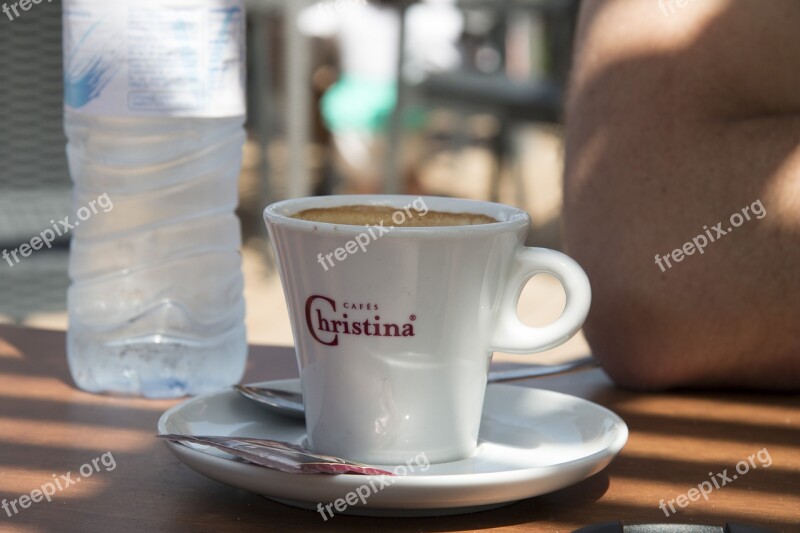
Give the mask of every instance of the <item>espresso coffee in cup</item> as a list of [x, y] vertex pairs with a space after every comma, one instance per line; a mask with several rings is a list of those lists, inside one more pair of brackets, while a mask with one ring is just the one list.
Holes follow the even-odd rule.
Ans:
[[[268, 206], [264, 213], [290, 313], [304, 401], [308, 446], [317, 452], [373, 464], [398, 465], [422, 453], [432, 462], [454, 461], [470, 457], [476, 450], [491, 352], [532, 353], [565, 343], [581, 326], [589, 308], [591, 292], [587, 276], [574, 261], [560, 252], [524, 246], [531, 218], [521, 209], [494, 203], [449, 198], [378, 195], [355, 195], [291, 199]], [[544, 327], [529, 327], [520, 321], [517, 312], [518, 297], [529, 278], [547, 272], [561, 281], [568, 299], [561, 317]]]
[[494, 223], [499, 221], [487, 215], [472, 213], [456, 213], [415, 209], [415, 204], [411, 203], [399, 212], [403, 217], [397, 217], [398, 209], [389, 206], [375, 205], [352, 205], [324, 208], [318, 208], [306, 209], [292, 215], [292, 218], [315, 222], [362, 226], [376, 226], [382, 223], [387, 226], [420, 227], [459, 226]]

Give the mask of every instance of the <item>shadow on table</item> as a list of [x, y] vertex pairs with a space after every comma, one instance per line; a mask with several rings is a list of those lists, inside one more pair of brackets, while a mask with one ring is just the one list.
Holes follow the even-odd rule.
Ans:
[[[0, 500], [19, 498], [57, 475], [72, 471], [105, 452], [113, 452], [118, 467], [58, 494], [52, 503], [39, 503], [10, 518], [17, 527], [59, 524], [59, 531], [82, 531], [90, 520], [123, 531], [196, 531], [199, 524], [229, 525], [222, 530], [237, 531], [250, 528], [286, 531], [354, 530], [421, 531], [479, 530], [507, 526], [536, 531], [538, 523], [556, 524], [567, 531], [574, 527], [602, 521], [663, 522], [666, 518], [658, 506], [659, 500], [673, 498], [707, 479], [708, 471], [719, 472], [763, 448], [769, 448], [774, 464], [767, 468], [758, 468], [713, 496], [713, 502], [697, 502], [670, 520], [695, 523], [750, 522], [792, 532], [791, 504], [800, 492], [800, 484], [791, 452], [800, 444], [800, 432], [789, 424], [797, 417], [800, 400], [796, 396], [767, 394], [694, 392], [659, 394], [639, 394], [616, 389], [599, 369], [520, 383], [581, 396], [614, 410], [626, 421], [632, 433], [628, 445], [606, 470], [574, 486], [498, 509], [467, 515], [433, 518], [377, 519], [338, 515], [325, 521], [317, 512], [295, 509], [207, 479], [179, 462], [153, 435], [159, 414], [176, 402], [92, 395], [76, 390], [69, 379], [63, 349], [63, 333], [6, 328], [0, 346], [0, 379], [6, 384], [0, 391]], [[252, 348], [246, 381], [296, 376], [293, 349]], [[747, 506], [738, 505], [742, 491], [747, 491]], [[127, 523], [135, 515], [136, 523]]]

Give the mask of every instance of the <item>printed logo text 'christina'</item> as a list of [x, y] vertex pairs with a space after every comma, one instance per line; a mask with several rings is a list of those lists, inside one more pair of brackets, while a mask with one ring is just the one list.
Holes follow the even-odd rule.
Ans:
[[[361, 305], [339, 306], [342, 310], [341, 314], [337, 313], [337, 305], [335, 300], [321, 295], [312, 295], [306, 300], [305, 313], [306, 324], [312, 337], [319, 343], [329, 346], [337, 346], [339, 342], [339, 335], [397, 337], [407, 337], [415, 335], [414, 326], [411, 322], [417, 320], [415, 315], [409, 315], [409, 322], [403, 324], [382, 322], [379, 315], [370, 313], [369, 317], [349, 316], [347, 310], [352, 314], [356, 310], [365, 306]], [[377, 305], [368, 305], [365, 307], [377, 310]]]

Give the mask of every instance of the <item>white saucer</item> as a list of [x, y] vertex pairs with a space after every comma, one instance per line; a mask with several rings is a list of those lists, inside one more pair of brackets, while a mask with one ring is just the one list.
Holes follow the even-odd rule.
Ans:
[[[625, 445], [628, 434], [627, 426], [616, 414], [592, 402], [561, 393], [509, 385], [495, 384], [488, 386], [481, 425], [479, 447], [473, 458], [449, 463], [432, 464], [424, 473], [421, 466], [403, 476], [393, 476], [391, 486], [382, 487], [377, 476], [308, 474], [290, 474], [234, 460], [231, 456], [210, 448], [165, 442], [171, 451], [189, 467], [210, 478], [290, 505], [317, 510], [319, 502], [324, 506], [373, 481], [377, 491], [371, 491], [364, 506], [359, 500], [344, 513], [379, 516], [425, 516], [465, 513], [496, 507], [557, 490], [576, 483], [602, 470]], [[274, 414], [231, 389], [190, 399], [166, 411], [158, 422], [158, 432], [195, 435], [244, 436], [302, 443], [307, 435], [302, 421]], [[299, 391], [299, 379], [264, 382], [258, 385]]]

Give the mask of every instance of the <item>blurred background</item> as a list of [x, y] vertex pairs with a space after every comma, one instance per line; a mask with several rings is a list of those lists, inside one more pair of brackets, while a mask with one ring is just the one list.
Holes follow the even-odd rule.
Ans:
[[[321, 194], [380, 192], [448, 196], [497, 201], [525, 208], [534, 221], [527, 245], [559, 249], [563, 162], [561, 135], [562, 107], [579, 0], [332, 0], [324, 2], [301, 0], [248, 0], [248, 137], [239, 181], [248, 336], [250, 343], [290, 345], [292, 341], [287, 310], [261, 216], [265, 205], [284, 198]], [[64, 150], [65, 140], [62, 127], [61, 6], [58, 1], [39, 5], [10, 24], [0, 20], [0, 224], [0, 249], [14, 249], [71, 212], [71, 185]], [[0, 322], [61, 329], [67, 326], [66, 306], [68, 239], [64, 238], [51, 249], [42, 249], [17, 265], [0, 264]], [[521, 319], [531, 325], [542, 325], [556, 318], [563, 308], [564, 292], [554, 279], [538, 275], [524, 290], [519, 309]], [[555, 361], [589, 352], [580, 335], [544, 356]], [[523, 361], [527, 356], [506, 357]]]

